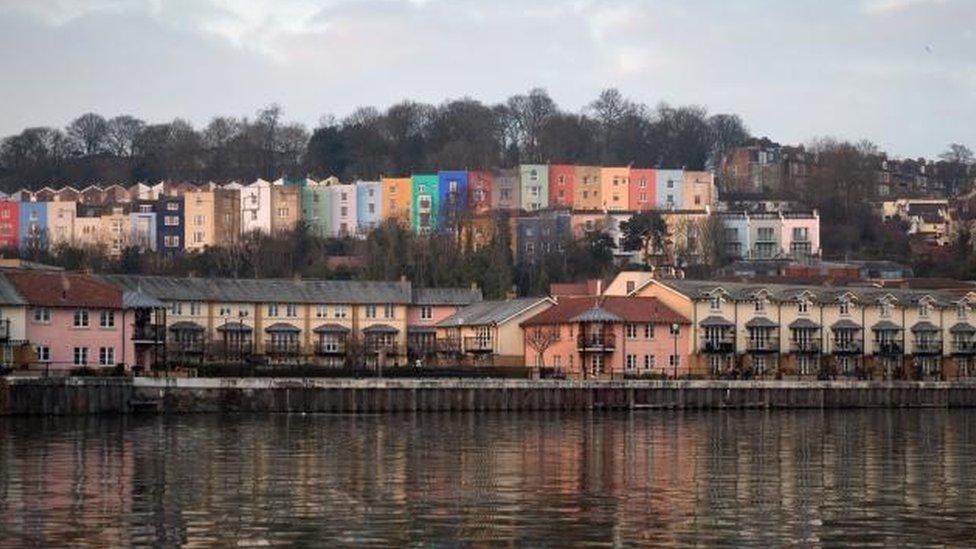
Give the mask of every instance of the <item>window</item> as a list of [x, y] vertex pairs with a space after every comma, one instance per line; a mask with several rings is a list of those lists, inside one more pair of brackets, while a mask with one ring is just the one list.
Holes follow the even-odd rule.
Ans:
[[347, 317], [347, 312], [346, 307], [342, 306], [336, 306], [334, 309], [334, 318], [338, 319]]
[[115, 322], [114, 311], [106, 310], [100, 312], [99, 326], [103, 328], [112, 328], [115, 326]]
[[200, 231], [196, 231], [198, 232], [194, 232], [194, 243], [198, 244], [203, 243], [204, 239], [204, 233]]
[[231, 314], [231, 307], [227, 306], [220, 306], [218, 316], [223, 317], [232, 315]]
[[420, 314], [421, 319], [428, 320], [432, 319], [432, 307], [426, 305], [421, 307]]
[[170, 314], [177, 315], [182, 315], [182, 302], [172, 302], [170, 305]]
[[919, 306], [919, 316], [922, 317], [928, 317], [929, 315], [929, 305], [926, 303], [920, 303]]
[[846, 301], [842, 301], [839, 305], [839, 315], [846, 316], [850, 314], [850, 302]]
[[287, 304], [286, 307], [286, 317], [297, 317], [297, 305], [293, 304]]
[[807, 376], [813, 374], [812, 362], [811, 357], [807, 355], [800, 355], [798, 358], [798, 368], [801, 375]]
[[87, 310], [83, 309], [75, 310], [73, 318], [73, 326], [77, 328], [89, 326], [89, 314]]
[[654, 339], [654, 324], [644, 324], [644, 339]]
[[103, 366], [111, 366], [115, 364], [115, 349], [112, 347], [100, 347], [99, 352], [99, 364]]
[[327, 306], [325, 305], [317, 305], [316, 310], [316, 317], [319, 318], [325, 318], [327, 315]]
[[49, 346], [43, 345], [39, 345], [35, 347], [35, 351], [37, 358], [37, 362], [50, 362], [50, 350]]
[[179, 216], [174, 216], [168, 215], [164, 217], [164, 224], [167, 226], [179, 226]]
[[674, 368], [676, 368], [680, 366], [680, 356], [678, 355], [673, 354], [669, 355], [669, 367]]
[[636, 339], [637, 335], [637, 324], [625, 324], [625, 334], [627, 339]]
[[73, 352], [73, 364], [76, 366], [83, 366], [87, 365], [88, 361], [88, 347], [74, 347]]
[[279, 208], [278, 207], [277, 212], [278, 217], [283, 218], [288, 217], [290, 211], [289, 208]]
[[365, 309], [366, 314], [366, 318], [376, 318], [376, 306], [374, 305], [367, 305]]
[[808, 314], [808, 309], [809, 303], [805, 299], [801, 299], [797, 304], [797, 312], [800, 314]]
[[384, 317], [388, 319], [394, 318], [395, 310], [395, 306], [392, 304], [386, 304], [384, 307]]
[[348, 215], [348, 209], [346, 206], [342, 206], [340, 209], [340, 216], [342, 216], [344, 217]]
[[180, 238], [177, 236], [164, 236], [164, 246], [168, 247], [173, 248], [179, 247], [180, 243]]
[[710, 303], [710, 311], [719, 311], [721, 307], [721, 297], [711, 297], [709, 301]]
[[887, 302], [882, 302], [880, 305], [880, 317], [886, 318], [891, 316], [891, 304]]
[[652, 370], [655, 366], [655, 355], [644, 355], [644, 365], [643, 363], [644, 370]]
[[39, 323], [50, 323], [50, 310], [47, 308], [35, 308], [33, 314], [34, 322]]
[[199, 316], [200, 314], [201, 308], [201, 304], [198, 302], [190, 302], [190, 314], [194, 316]]
[[269, 303], [266, 308], [268, 317], [274, 317], [278, 316], [278, 307], [277, 303]]
[[754, 305], [754, 309], [756, 313], [761, 313], [765, 312], [765, 300], [761, 298], [755, 300]]
[[198, 226], [200, 226], [204, 225], [205, 219], [203, 215], [195, 215], [194, 218], [194, 224]]
[[169, 211], [179, 211], [179, 203], [175, 202], [168, 202], [165, 208]]
[[637, 360], [637, 355], [633, 354], [626, 355], [625, 366], [627, 370], [633, 370], [636, 368]]
[[636, 282], [631, 280], [626, 282], [626, 292], [629, 294], [633, 292], [636, 288]]
[[968, 313], [968, 305], [965, 303], [960, 303], [957, 307], [957, 316], [959, 320], [966, 320]]

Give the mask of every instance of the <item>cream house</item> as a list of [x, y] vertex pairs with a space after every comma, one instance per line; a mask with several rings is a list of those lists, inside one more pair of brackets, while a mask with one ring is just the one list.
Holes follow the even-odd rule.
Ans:
[[484, 301], [472, 304], [459, 310], [454, 314], [436, 324], [438, 343], [447, 363], [453, 358], [456, 363], [481, 365], [524, 365], [524, 338], [520, 324], [524, 321], [554, 305], [554, 301], [550, 298], [528, 297], [497, 301]]

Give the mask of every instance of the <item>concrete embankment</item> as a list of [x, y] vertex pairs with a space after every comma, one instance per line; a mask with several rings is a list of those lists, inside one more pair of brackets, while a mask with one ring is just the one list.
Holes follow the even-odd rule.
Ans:
[[118, 379], [76, 378], [49, 379], [11, 378], [0, 381], [0, 415], [41, 414], [247, 412], [308, 412], [353, 413], [452, 411], [576, 410], [681, 408], [688, 409], [765, 408], [952, 407], [976, 407], [976, 382], [898, 382], [708, 381], [567, 381], [416, 379], [385, 380], [381, 379], [153, 378]]

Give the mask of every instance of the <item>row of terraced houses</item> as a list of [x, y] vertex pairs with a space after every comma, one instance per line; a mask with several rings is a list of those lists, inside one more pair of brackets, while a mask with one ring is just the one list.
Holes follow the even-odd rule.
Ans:
[[18, 368], [68, 371], [80, 367], [191, 367], [211, 363], [281, 366], [398, 368], [410, 365], [476, 368], [489, 365], [523, 367], [527, 374], [555, 374], [576, 378], [775, 376], [787, 378], [849, 377], [938, 379], [972, 376], [976, 371], [976, 292], [921, 291], [865, 287], [786, 286], [655, 278], [646, 272], [624, 271], [604, 286], [601, 282], [553, 287], [552, 295], [484, 301], [476, 288], [413, 288], [409, 282], [208, 279], [118, 275], [99, 276], [50, 271], [6, 270], [0, 273], [0, 321], [4, 364]]
[[[326, 237], [363, 236], [385, 220], [395, 220], [419, 233], [442, 231], [468, 231], [476, 247], [489, 238], [498, 226], [492, 212], [507, 212], [516, 257], [530, 259], [564, 239], [577, 238], [592, 230], [608, 231], [619, 244], [621, 223], [639, 211], [662, 211], [675, 234], [696, 236], [685, 228], [715, 212], [716, 196], [710, 173], [693, 171], [553, 165], [523, 165], [516, 168], [491, 172], [445, 171], [434, 174], [343, 184], [333, 177], [322, 181], [307, 179], [200, 185], [166, 183], [100, 187], [22, 190], [0, 199], [0, 248], [46, 248], [63, 244], [103, 247], [110, 254], [118, 254], [127, 247], [170, 253], [237, 244], [243, 235], [255, 232], [270, 234], [293, 230], [300, 222], [316, 235]], [[815, 212], [750, 214], [742, 212], [722, 212], [721, 217], [726, 228], [726, 252], [735, 257], [819, 256], [819, 219]]]

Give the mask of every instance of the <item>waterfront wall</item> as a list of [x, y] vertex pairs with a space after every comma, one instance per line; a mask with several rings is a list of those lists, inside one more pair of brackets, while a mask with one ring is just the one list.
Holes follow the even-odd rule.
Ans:
[[570, 381], [418, 379], [268, 379], [246, 378], [146, 378], [124, 379], [69, 378], [53, 379], [10, 378], [0, 381], [0, 415], [47, 414], [249, 412], [282, 413], [360, 413], [466, 411], [595, 410], [772, 408], [949, 407], [976, 407], [976, 382], [906, 382], [704, 381]]

